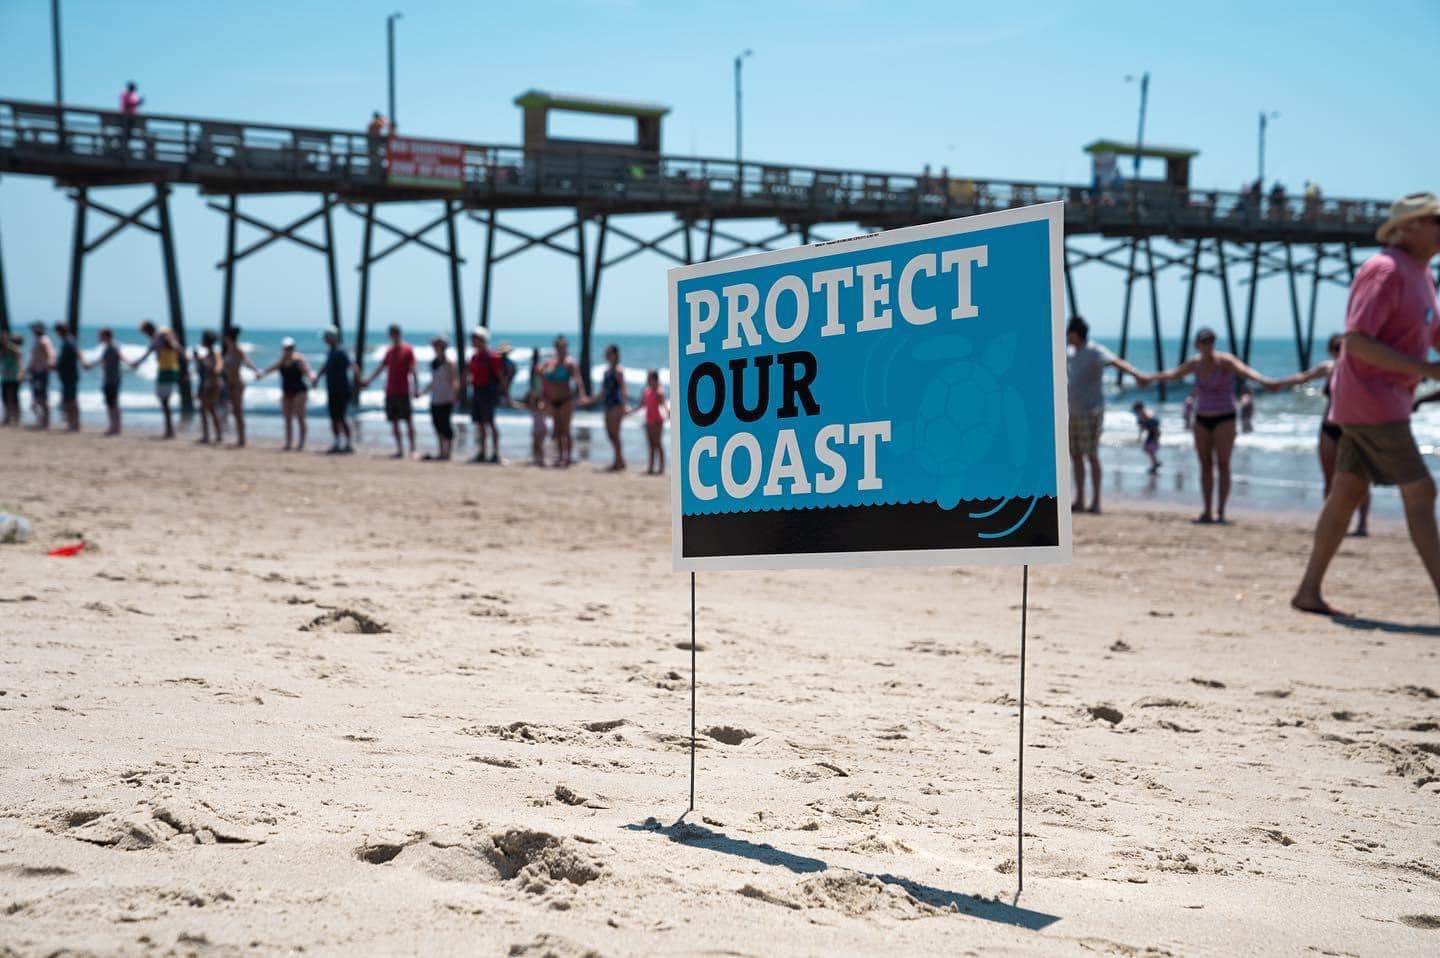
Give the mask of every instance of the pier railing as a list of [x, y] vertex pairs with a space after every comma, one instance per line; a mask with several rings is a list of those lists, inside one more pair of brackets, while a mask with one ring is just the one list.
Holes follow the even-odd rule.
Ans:
[[298, 127], [153, 114], [127, 117], [115, 111], [0, 99], [0, 170], [45, 174], [76, 183], [147, 182], [158, 179], [195, 184], [210, 193], [327, 192], [348, 200], [382, 202], [450, 196], [473, 208], [583, 207], [608, 212], [673, 212], [682, 217], [776, 217], [795, 223], [854, 222], [884, 227], [1065, 200], [1067, 232], [1123, 235], [1201, 235], [1296, 242], [1373, 242], [1372, 229], [1385, 217], [1387, 204], [1377, 200], [1265, 195], [1179, 188], [1143, 181], [1105, 190], [1079, 185], [824, 168], [682, 156], [657, 156], [599, 146], [541, 150], [494, 144], [463, 143], [464, 176], [452, 191], [387, 183], [384, 140], [356, 131]]

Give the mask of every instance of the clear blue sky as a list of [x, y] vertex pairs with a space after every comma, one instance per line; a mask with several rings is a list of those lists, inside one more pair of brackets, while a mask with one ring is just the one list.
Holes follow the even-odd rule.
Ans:
[[[953, 175], [1082, 182], [1090, 176], [1082, 145], [1100, 136], [1134, 139], [1139, 89], [1125, 74], [1152, 72], [1146, 140], [1200, 149], [1191, 179], [1198, 185], [1231, 190], [1255, 175], [1257, 111], [1279, 110], [1268, 140], [1267, 171], [1294, 190], [1314, 178], [1328, 195], [1388, 198], [1418, 189], [1440, 189], [1435, 109], [1440, 1], [1396, 0], [1372, 11], [1357, 3], [973, 3], [821, 0], [676, 4], [627, 0], [486, 3], [413, 0], [207, 4], [166, 0], [62, 0], [66, 100], [112, 108], [125, 80], [136, 79], [151, 111], [284, 123], [360, 127], [385, 100], [385, 15], [398, 8], [399, 120], [413, 134], [511, 144], [521, 138], [516, 93], [534, 87], [664, 102], [673, 108], [664, 134], [666, 151], [721, 156], [733, 154], [732, 56], [746, 47], [745, 155], [771, 161], [901, 171], [947, 164]], [[20, 320], [64, 314], [71, 206], [48, 180], [8, 175], [0, 185], [0, 228], [12, 311]], [[328, 314], [321, 257], [293, 245], [269, 249], [239, 268], [238, 321], [248, 325], [322, 324]], [[497, 268], [492, 323], [501, 332], [572, 330], [577, 321], [574, 261], [540, 251], [516, 257]], [[165, 311], [158, 248], [151, 236], [132, 232], [90, 259], [82, 322], [124, 324]], [[174, 198], [187, 323], [192, 330], [218, 325], [223, 220], [185, 187]], [[419, 330], [449, 326], [448, 277], [441, 257], [410, 251], [383, 262], [374, 278], [372, 323], [399, 321]], [[49, 0], [0, 0], [0, 96], [51, 99]], [[597, 324], [600, 332], [663, 332], [665, 261], [646, 253], [605, 274]], [[1077, 273], [1080, 305], [1101, 333], [1118, 329], [1121, 276], [1091, 266]], [[355, 322], [359, 223], [342, 212], [339, 233], [344, 322]], [[482, 229], [467, 224], [461, 235], [466, 323], [477, 311]], [[1290, 313], [1280, 282], [1261, 287], [1261, 333], [1285, 334]], [[305, 205], [289, 197], [241, 201], [271, 221], [288, 219]], [[1183, 301], [1174, 279], [1162, 286], [1163, 308], [1173, 332]], [[1321, 330], [1338, 324], [1343, 290], [1322, 299]], [[1202, 319], [1213, 320], [1218, 296], [1202, 292]], [[417, 225], [430, 211], [394, 211], [396, 220]], [[664, 218], [633, 224], [640, 232], [664, 229]], [[555, 216], [532, 214], [521, 226], [555, 222]]]

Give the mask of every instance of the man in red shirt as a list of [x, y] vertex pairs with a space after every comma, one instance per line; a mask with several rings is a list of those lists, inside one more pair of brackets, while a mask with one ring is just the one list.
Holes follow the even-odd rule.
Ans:
[[1399, 486], [1410, 536], [1440, 597], [1440, 538], [1435, 519], [1436, 488], [1413, 437], [1409, 422], [1415, 387], [1422, 378], [1440, 379], [1440, 363], [1426, 361], [1431, 348], [1440, 348], [1440, 304], [1427, 265], [1440, 250], [1440, 199], [1431, 193], [1415, 193], [1398, 200], [1376, 237], [1386, 248], [1366, 262], [1354, 279], [1347, 311], [1344, 345], [1333, 374], [1331, 419], [1342, 427], [1331, 491], [1319, 516], [1310, 560], [1291, 605], [1298, 610], [1328, 615], [1349, 615], [1323, 600], [1321, 586], [1327, 569], [1345, 535], [1351, 515], [1373, 483]]
[[[489, 349], [488, 332], [484, 327], [477, 327], [471, 334], [472, 353], [467, 365], [465, 378], [471, 391], [472, 419], [476, 427], [477, 453], [469, 462], [499, 464], [499, 441], [494, 415], [500, 392], [503, 370], [500, 356]], [[487, 457], [487, 438], [491, 452]]]
[[419, 396], [419, 384], [414, 353], [411, 347], [403, 341], [401, 326], [391, 325], [388, 330], [391, 343], [382, 361], [362, 383], [362, 387], [368, 387], [382, 370], [386, 373], [385, 394], [385, 411], [392, 428], [397, 450], [392, 458], [405, 458], [405, 448], [401, 440], [401, 422], [407, 430], [410, 457], [415, 457], [415, 435], [411, 398]]

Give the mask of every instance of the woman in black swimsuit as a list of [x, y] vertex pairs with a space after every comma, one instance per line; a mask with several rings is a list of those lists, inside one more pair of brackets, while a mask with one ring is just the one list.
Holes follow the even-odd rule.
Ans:
[[282, 409], [285, 431], [285, 451], [292, 449], [292, 430], [298, 424], [298, 444], [293, 445], [296, 451], [303, 451], [307, 433], [306, 412], [309, 385], [314, 376], [304, 356], [296, 352], [294, 339], [287, 337], [282, 342], [282, 355], [274, 364], [259, 374], [259, 378], [278, 370], [281, 378], [282, 398]]
[[[1323, 477], [1325, 495], [1329, 494], [1335, 469], [1339, 441], [1344, 428], [1330, 419], [1331, 407], [1331, 386], [1335, 365], [1338, 360], [1344, 336], [1336, 333], [1330, 337], [1327, 348], [1330, 358], [1321, 362], [1312, 368], [1283, 381], [1287, 385], [1296, 385], [1324, 378], [1323, 393], [1326, 398], [1326, 405], [1319, 430], [1317, 449]], [[1368, 536], [1368, 515], [1370, 499], [1368, 490], [1358, 510], [1358, 521], [1352, 536]]]

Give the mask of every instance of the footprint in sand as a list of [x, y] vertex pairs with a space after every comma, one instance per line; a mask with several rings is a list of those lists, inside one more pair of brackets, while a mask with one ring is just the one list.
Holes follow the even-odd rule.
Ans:
[[702, 734], [711, 739], [727, 745], [739, 745], [752, 738], [757, 734], [741, 728], [726, 726], [713, 726], [703, 730]]
[[1425, 914], [1399, 916], [1399, 921], [1410, 927], [1423, 930], [1440, 930], [1440, 916]]
[[1112, 726], [1116, 725], [1123, 720], [1123, 712], [1112, 706], [1104, 704], [1088, 707], [1087, 711], [1091, 718], [1106, 721]]
[[383, 634], [391, 631], [386, 625], [361, 612], [349, 609], [336, 609], [327, 612], [313, 619], [300, 627], [299, 631], [341, 634]]
[[513, 882], [527, 894], [567, 893], [605, 875], [604, 863], [578, 839], [559, 837], [545, 832], [521, 828], [508, 828], [490, 832], [466, 842], [426, 841], [423, 834], [405, 841], [362, 845], [355, 853], [358, 859], [369, 864], [411, 868], [440, 881], [495, 884]]

